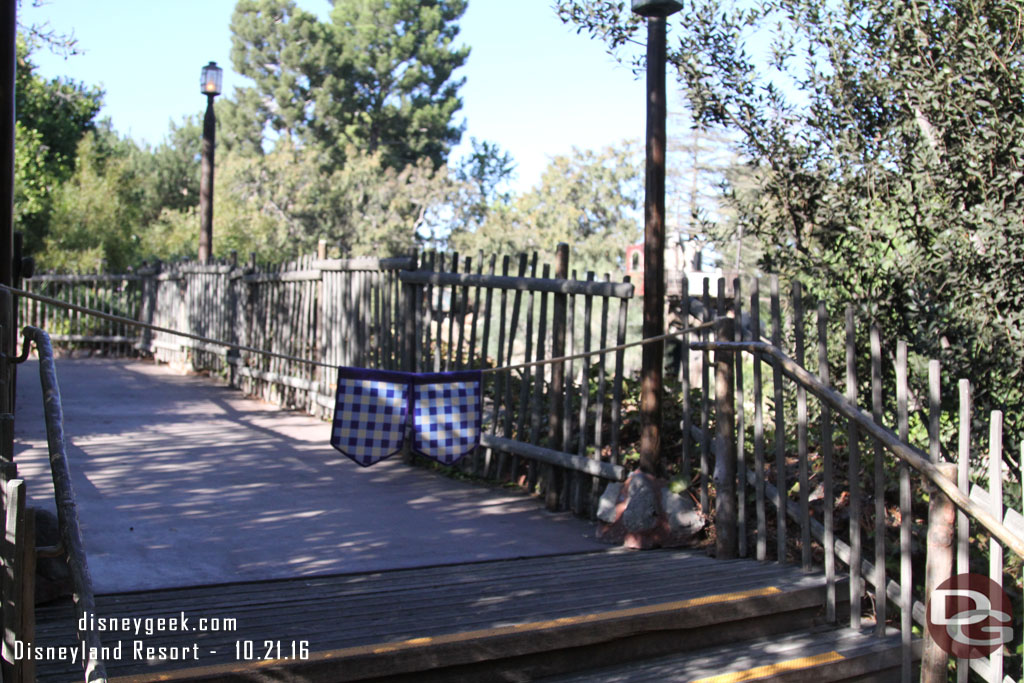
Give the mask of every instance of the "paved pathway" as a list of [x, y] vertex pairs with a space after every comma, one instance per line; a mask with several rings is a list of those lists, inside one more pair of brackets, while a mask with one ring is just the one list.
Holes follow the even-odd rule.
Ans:
[[[57, 369], [64, 407], [68, 452], [90, 568], [98, 593], [421, 566], [600, 549], [590, 523], [564, 514], [547, 513], [536, 500], [512, 492], [456, 481], [391, 460], [364, 470], [329, 447], [329, 424], [298, 413], [281, 411], [201, 377], [178, 375], [167, 367], [145, 362], [103, 359], [57, 360]], [[19, 368], [15, 449], [20, 475], [28, 481], [30, 502], [53, 509], [37, 363], [30, 361]]]

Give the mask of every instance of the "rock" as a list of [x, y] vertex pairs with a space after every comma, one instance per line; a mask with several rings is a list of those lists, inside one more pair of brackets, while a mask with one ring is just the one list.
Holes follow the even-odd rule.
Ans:
[[640, 474], [631, 476], [626, 483], [626, 504], [620, 518], [627, 531], [633, 533], [644, 532], [653, 529], [659, 522], [659, 512], [658, 505], [659, 493], [656, 479], [648, 475]]
[[599, 505], [596, 517], [601, 521], [609, 523], [613, 523], [617, 517], [616, 509], [623, 483], [613, 482], [608, 485], [599, 500]]
[[624, 484], [610, 484], [601, 499], [598, 512], [599, 524], [597, 536], [602, 541], [631, 548], [642, 549], [661, 547], [682, 547], [691, 544], [698, 533], [704, 528], [706, 521], [703, 514], [696, 510], [690, 498], [672, 493], [667, 482], [641, 472], [633, 472]]
[[663, 487], [662, 492], [662, 507], [668, 520], [670, 531], [675, 535], [682, 534], [689, 537], [695, 535], [705, 527], [705, 518], [695, 507], [691, 499], [671, 492], [668, 487]]

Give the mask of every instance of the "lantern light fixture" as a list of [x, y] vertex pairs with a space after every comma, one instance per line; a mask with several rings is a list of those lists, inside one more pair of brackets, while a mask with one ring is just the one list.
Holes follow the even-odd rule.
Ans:
[[201, 69], [201, 93], [208, 96], [216, 96], [222, 93], [222, 78], [223, 70], [218, 66], [212, 61]]
[[647, 17], [666, 17], [679, 11], [683, 8], [683, 4], [675, 0], [632, 0], [632, 11], [636, 14]]

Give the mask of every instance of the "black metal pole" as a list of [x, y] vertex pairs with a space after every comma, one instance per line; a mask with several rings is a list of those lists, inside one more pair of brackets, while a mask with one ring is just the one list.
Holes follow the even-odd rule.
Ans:
[[215, 95], [207, 95], [208, 103], [204, 118], [201, 158], [200, 209], [200, 230], [198, 256], [200, 263], [209, 263], [212, 257], [213, 233], [212, 228], [213, 212], [215, 127], [214, 100]]
[[[643, 310], [643, 338], [664, 335], [664, 308], [665, 292], [664, 259], [665, 223], [666, 77], [666, 17], [650, 16], [648, 21], [647, 68], [647, 124], [645, 204], [644, 283]], [[664, 342], [644, 344], [642, 356], [640, 469], [648, 474], [662, 475], [661, 445]]]

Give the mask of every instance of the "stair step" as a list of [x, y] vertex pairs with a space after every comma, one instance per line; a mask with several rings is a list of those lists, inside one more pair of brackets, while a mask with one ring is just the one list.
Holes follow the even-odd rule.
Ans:
[[[825, 577], [804, 573], [795, 567], [744, 560], [718, 561], [694, 551], [652, 551], [643, 553], [603, 552], [354, 574], [97, 596], [97, 614], [110, 619], [185, 613], [195, 622], [205, 617], [236, 617], [238, 630], [204, 633], [159, 632], [142, 638], [131, 633], [104, 632], [107, 647], [123, 642], [127, 652], [139, 639], [152, 648], [200, 647], [200, 661], [139, 661], [127, 654], [107, 660], [107, 671], [114, 680], [261, 680], [267, 676], [305, 681], [390, 680], [472, 680], [519, 681], [646, 658], [811, 627], [824, 619]], [[74, 642], [74, 624], [67, 605], [38, 610], [36, 640], [41, 646]], [[38, 663], [39, 681], [67, 681], [76, 675], [77, 663], [59, 661]], [[264, 643], [280, 643], [283, 658], [293, 642], [308, 642], [308, 659], [257, 661], [266, 653], [278, 654]], [[849, 592], [838, 586], [840, 600]]]
[[[650, 682], [699, 683], [745, 683], [751, 681], [773, 681], [826, 683], [836, 681], [899, 680], [901, 661], [901, 639], [897, 630], [890, 628], [884, 637], [875, 636], [872, 628], [857, 630], [847, 628], [821, 626], [785, 634], [732, 643], [711, 649], [632, 662], [615, 666], [591, 669], [572, 674], [545, 678], [543, 683], [636, 683]], [[915, 641], [913, 648], [915, 661], [920, 656], [920, 641]]]
[[[546, 619], [497, 625], [487, 628], [373, 643], [312, 654], [308, 660], [276, 664], [268, 662], [243, 666], [237, 664], [182, 670], [151, 677], [153, 681], [246, 680], [248, 675], [273, 669], [299, 680], [362, 681], [382, 680], [395, 681], [522, 681], [599, 664], [613, 664], [641, 657], [652, 657], [690, 647], [704, 647], [764, 633], [770, 633], [818, 622], [824, 606], [823, 582], [807, 577], [783, 588], [771, 586], [660, 603]], [[146, 677], [132, 677], [133, 681], [147, 681]]]

